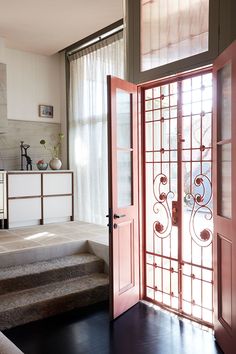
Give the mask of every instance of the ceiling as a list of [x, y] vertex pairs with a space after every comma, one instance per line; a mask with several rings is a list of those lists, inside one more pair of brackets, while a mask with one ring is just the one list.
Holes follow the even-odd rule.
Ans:
[[51, 55], [79, 40], [115, 22], [123, 17], [122, 0], [0, 0], [0, 38], [5, 39], [6, 47], [47, 55]]

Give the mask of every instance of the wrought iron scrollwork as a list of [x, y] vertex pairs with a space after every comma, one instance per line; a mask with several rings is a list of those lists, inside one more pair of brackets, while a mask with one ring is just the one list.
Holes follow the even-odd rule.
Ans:
[[204, 212], [206, 216], [204, 216], [207, 220], [211, 220], [213, 216], [212, 210], [210, 207], [210, 203], [212, 199], [212, 184], [208, 176], [200, 174], [195, 177], [194, 182], [194, 187], [199, 190], [194, 193], [188, 193], [185, 197], [191, 207], [191, 214], [189, 222], [189, 231], [192, 239], [198, 246], [205, 247], [209, 246], [212, 242], [213, 236], [213, 232], [209, 228], [205, 228], [198, 232], [196, 230], [197, 217], [200, 212]]
[[163, 186], [167, 185], [168, 181], [168, 180], [167, 176], [161, 173], [155, 177], [153, 184], [153, 193], [156, 200], [155, 204], [154, 202], [153, 210], [156, 215], [162, 211], [162, 219], [157, 219], [153, 224], [153, 229], [154, 233], [157, 237], [162, 238], [162, 239], [167, 237], [170, 236], [172, 228], [171, 216], [171, 212], [169, 204], [169, 200], [174, 198], [174, 193], [171, 191], [166, 192], [162, 191]]

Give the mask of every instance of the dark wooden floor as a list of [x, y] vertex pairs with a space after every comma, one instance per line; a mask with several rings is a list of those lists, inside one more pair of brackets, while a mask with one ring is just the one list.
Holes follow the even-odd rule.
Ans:
[[5, 335], [11, 340], [26, 354], [128, 354], [212, 354], [221, 353], [214, 340], [212, 335], [161, 311], [157, 311], [143, 303], [139, 303], [126, 313], [112, 323], [109, 323], [107, 304], [102, 304], [78, 311], [74, 311], [70, 313], [18, 327], [4, 332]]

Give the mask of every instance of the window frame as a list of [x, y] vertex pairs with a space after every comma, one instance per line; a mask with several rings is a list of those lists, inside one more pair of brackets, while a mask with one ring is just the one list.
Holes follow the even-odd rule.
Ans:
[[128, 0], [126, 4], [127, 26], [127, 44], [128, 80], [135, 83], [143, 83], [181, 72], [194, 69], [203, 66], [211, 64], [218, 54], [219, 50], [219, 0], [209, 0], [209, 49], [208, 51], [173, 62], [145, 71], [141, 71], [140, 42], [140, 33], [141, 25], [140, 27], [141, 10], [140, 1], [134, 0]]

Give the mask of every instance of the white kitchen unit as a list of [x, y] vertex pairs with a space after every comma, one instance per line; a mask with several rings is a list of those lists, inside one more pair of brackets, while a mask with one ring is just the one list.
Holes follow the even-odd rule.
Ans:
[[8, 226], [9, 228], [57, 222], [69, 221], [74, 219], [73, 196], [73, 172], [66, 170], [61, 170], [57, 171], [15, 171], [7, 172], [7, 214]]

